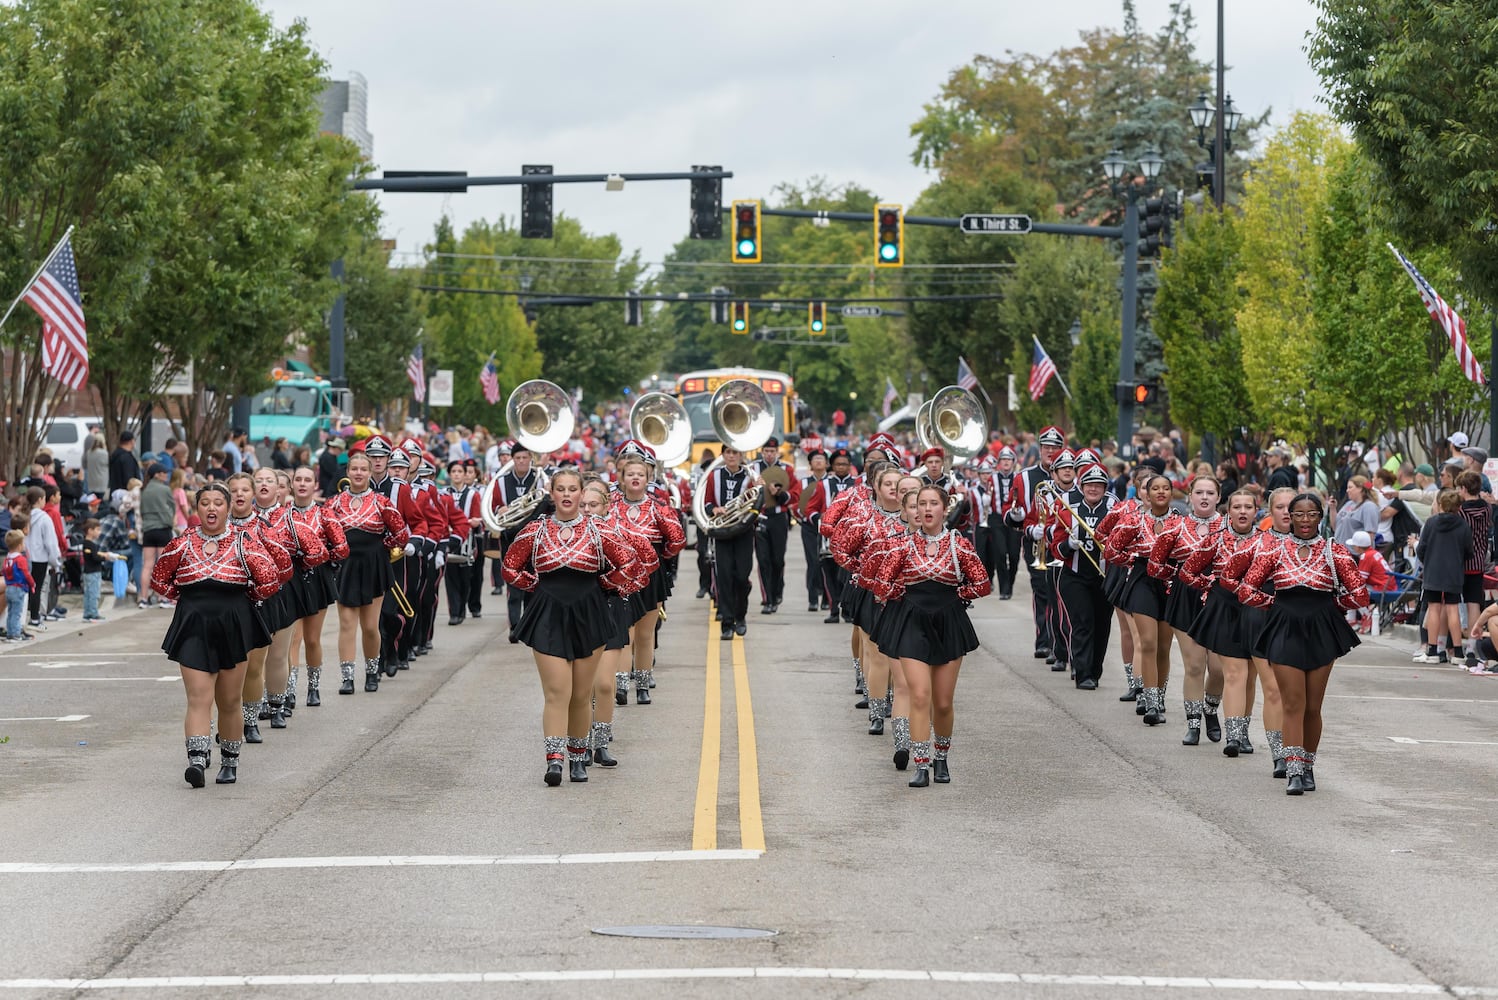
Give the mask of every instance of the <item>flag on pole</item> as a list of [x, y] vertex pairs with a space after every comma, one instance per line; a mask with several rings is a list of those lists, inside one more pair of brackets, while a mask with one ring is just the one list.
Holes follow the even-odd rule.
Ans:
[[497, 368], [495, 362], [495, 353], [492, 351], [480, 375], [480, 381], [486, 401], [491, 405], [498, 404], [500, 396], [500, 389]]
[[1486, 384], [1481, 366], [1472, 351], [1466, 337], [1466, 322], [1439, 295], [1408, 259], [1390, 243], [1386, 244], [1414, 282], [1429, 314], [1445, 332], [1466, 378], [1479, 385]]
[[1031, 371], [1029, 378], [1029, 391], [1032, 401], [1037, 401], [1044, 392], [1049, 380], [1057, 375], [1057, 370], [1054, 363], [1037, 338], [1033, 338], [1034, 348]]
[[70, 243], [70, 228], [21, 297], [43, 320], [42, 343], [43, 368], [52, 378], [78, 391], [86, 384], [89, 372], [87, 337], [75, 260]]
[[959, 357], [959, 364], [957, 378], [958, 387], [968, 391], [974, 390], [978, 385], [978, 379], [964, 358]]
[[407, 375], [413, 386], [413, 396], [417, 403], [424, 402], [426, 391], [426, 381], [424, 371], [424, 358], [422, 345], [418, 344], [408, 358]]
[[884, 417], [888, 417], [892, 411], [893, 404], [898, 400], [898, 391], [892, 380], [887, 375], [886, 382], [886, 391], [883, 399], [882, 414]]

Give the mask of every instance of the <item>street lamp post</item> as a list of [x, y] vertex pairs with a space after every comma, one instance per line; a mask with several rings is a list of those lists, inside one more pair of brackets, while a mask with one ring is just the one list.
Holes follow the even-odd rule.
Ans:
[[1149, 193], [1149, 189], [1136, 182], [1140, 179], [1151, 185], [1163, 165], [1163, 159], [1155, 148], [1148, 148], [1138, 161], [1139, 174], [1126, 176], [1129, 165], [1120, 149], [1112, 150], [1102, 163], [1102, 168], [1115, 195], [1122, 193], [1125, 198], [1125, 215], [1122, 238], [1123, 244], [1122, 316], [1120, 350], [1120, 371], [1116, 394], [1119, 406], [1117, 441], [1120, 457], [1131, 460], [1134, 456], [1132, 443], [1134, 414], [1135, 349], [1134, 340], [1137, 318], [1137, 287], [1139, 224], [1138, 200]]

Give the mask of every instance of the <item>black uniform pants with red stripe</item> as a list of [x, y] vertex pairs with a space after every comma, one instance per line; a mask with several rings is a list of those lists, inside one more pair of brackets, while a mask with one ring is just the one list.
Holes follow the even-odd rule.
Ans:
[[1105, 597], [1103, 577], [1088, 568], [1082, 572], [1073, 572], [1068, 568], [1061, 569], [1058, 585], [1059, 596], [1065, 608], [1068, 631], [1067, 642], [1076, 683], [1089, 679], [1097, 682], [1101, 680], [1104, 660], [1111, 636], [1113, 609]]
[[716, 540], [714, 569], [716, 598], [724, 621], [729, 623], [746, 620], [750, 587], [749, 579], [752, 568], [756, 532], [752, 530], [733, 538]]
[[1021, 532], [1003, 521], [1001, 514], [991, 514], [989, 520], [990, 544], [993, 554], [994, 570], [1000, 594], [1012, 594], [1022, 556]]
[[759, 570], [759, 579], [763, 603], [777, 605], [782, 602], [784, 594], [785, 561], [789, 529], [789, 515], [784, 513], [762, 514], [756, 526], [754, 547]]
[[1033, 568], [1036, 543], [1025, 534], [1024, 539], [1023, 554], [1029, 575], [1032, 594], [1032, 612], [1035, 628], [1035, 638], [1034, 649], [1054, 651], [1055, 645], [1051, 631], [1053, 594], [1051, 570], [1037, 570]]
[[821, 536], [815, 525], [810, 523], [803, 523], [800, 527], [801, 541], [806, 562], [805, 579], [809, 606], [814, 608], [829, 601], [825, 585], [823, 570], [819, 556]]

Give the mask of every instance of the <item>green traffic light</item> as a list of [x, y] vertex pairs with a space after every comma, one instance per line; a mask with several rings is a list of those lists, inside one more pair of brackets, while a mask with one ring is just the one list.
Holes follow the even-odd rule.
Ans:
[[746, 327], [746, 322], [741, 319], [737, 319], [734, 321], [733, 328], [737, 331], [743, 331]]
[[751, 257], [755, 255], [756, 243], [750, 239], [744, 239], [739, 241], [738, 246], [738, 254], [742, 257]]
[[812, 332], [821, 332], [823, 329], [823, 324], [821, 320], [813, 320], [811, 326]]
[[888, 261], [892, 261], [896, 259], [898, 255], [898, 247], [892, 243], [885, 243], [880, 248], [880, 255], [883, 260]]

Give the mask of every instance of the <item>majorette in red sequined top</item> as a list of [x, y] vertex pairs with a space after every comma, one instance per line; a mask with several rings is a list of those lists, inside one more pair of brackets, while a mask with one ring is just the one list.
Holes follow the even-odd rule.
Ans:
[[1148, 559], [1158, 535], [1169, 529], [1180, 516], [1173, 511], [1158, 519], [1146, 508], [1141, 506], [1131, 515], [1121, 516], [1108, 533], [1104, 547], [1104, 558], [1115, 565], [1130, 566], [1138, 558]]
[[606, 589], [621, 590], [631, 586], [631, 564], [637, 560], [634, 549], [618, 535], [604, 530], [596, 520], [582, 516], [565, 524], [548, 515], [537, 518], [524, 527], [507, 549], [503, 563], [503, 573], [506, 583], [524, 590], [534, 589], [541, 575], [564, 570], [600, 574], [600, 581]]
[[324, 514], [333, 516], [345, 533], [356, 530], [374, 534], [383, 534], [383, 543], [386, 548], [403, 548], [410, 539], [410, 533], [400, 513], [385, 496], [367, 489], [364, 493], [340, 492], [324, 504]]
[[[1223, 579], [1233, 558], [1241, 552], [1253, 553], [1258, 544], [1259, 532], [1252, 528], [1248, 534], [1241, 534], [1225, 523], [1198, 545], [1177, 570], [1178, 578], [1194, 589], [1204, 593], [1209, 590], [1213, 583]], [[1227, 589], [1234, 589], [1237, 580], [1224, 584]], [[1243, 571], [1248, 567], [1246, 559]]]
[[616, 576], [603, 583], [605, 589], [622, 596], [628, 596], [641, 590], [649, 580], [650, 575], [659, 565], [659, 557], [654, 546], [643, 533], [631, 530], [630, 525], [617, 517], [617, 508], [611, 506], [605, 514], [595, 516], [594, 520], [604, 531], [612, 534], [631, 548], [634, 557], [628, 567], [628, 581], [622, 584]]
[[835, 561], [839, 567], [853, 574], [853, 580], [859, 587], [870, 588], [871, 567], [867, 566], [869, 553], [893, 535], [908, 532], [908, 527], [901, 517], [900, 511], [888, 512], [874, 503], [850, 512], [839, 519], [830, 541], [830, 549]]
[[246, 587], [255, 600], [265, 600], [275, 595], [281, 586], [277, 565], [253, 532], [230, 528], [216, 536], [205, 536], [200, 529], [193, 529], [173, 539], [158, 556], [151, 575], [151, 589], [171, 600], [176, 600], [183, 589], [200, 583], [215, 582]]
[[292, 544], [289, 537], [281, 526], [269, 523], [251, 509], [253, 513], [244, 517], [229, 517], [229, 529], [240, 532], [257, 541], [276, 565], [279, 582], [284, 585], [293, 575]]
[[269, 508], [257, 508], [255, 515], [264, 522], [277, 528], [277, 539], [280, 544], [290, 546], [289, 553], [293, 561], [295, 571], [304, 571], [328, 561], [329, 554], [321, 532], [316, 531], [293, 516], [290, 505], [277, 505]]
[[685, 533], [675, 510], [647, 496], [639, 501], [629, 501], [621, 492], [612, 502], [611, 507], [616, 518], [644, 536], [654, 545], [661, 545], [661, 557], [668, 560], [678, 554], [685, 546]]
[[346, 559], [349, 554], [349, 548], [342, 526], [332, 514], [325, 515], [323, 504], [313, 503], [303, 508], [294, 504], [290, 506], [291, 517], [322, 538], [331, 560], [338, 561]]
[[1293, 537], [1288, 537], [1278, 543], [1260, 546], [1246, 574], [1236, 589], [1239, 600], [1252, 607], [1269, 607], [1276, 597], [1259, 590], [1262, 584], [1272, 580], [1277, 594], [1292, 588], [1305, 588], [1335, 594], [1337, 607], [1347, 610], [1369, 606], [1366, 583], [1358, 570], [1357, 563], [1342, 545], [1330, 540], [1317, 538], [1306, 544]]
[[991, 593], [991, 583], [985, 569], [970, 542], [959, 533], [948, 530], [937, 536], [928, 536], [924, 532], [904, 533], [891, 536], [866, 557], [871, 564], [865, 570], [874, 577], [871, 591], [880, 602], [887, 602], [901, 598], [907, 587], [924, 582], [934, 582], [957, 588], [957, 598], [970, 601]]
[[832, 538], [838, 523], [842, 518], [873, 504], [873, 491], [866, 482], [861, 482], [856, 485], [839, 493], [820, 518], [819, 531], [825, 537]]
[[1157, 534], [1149, 554], [1148, 573], [1156, 578], [1169, 581], [1176, 577], [1177, 570], [1206, 539], [1223, 524], [1223, 516], [1215, 513], [1204, 519], [1191, 514], [1180, 516]]

